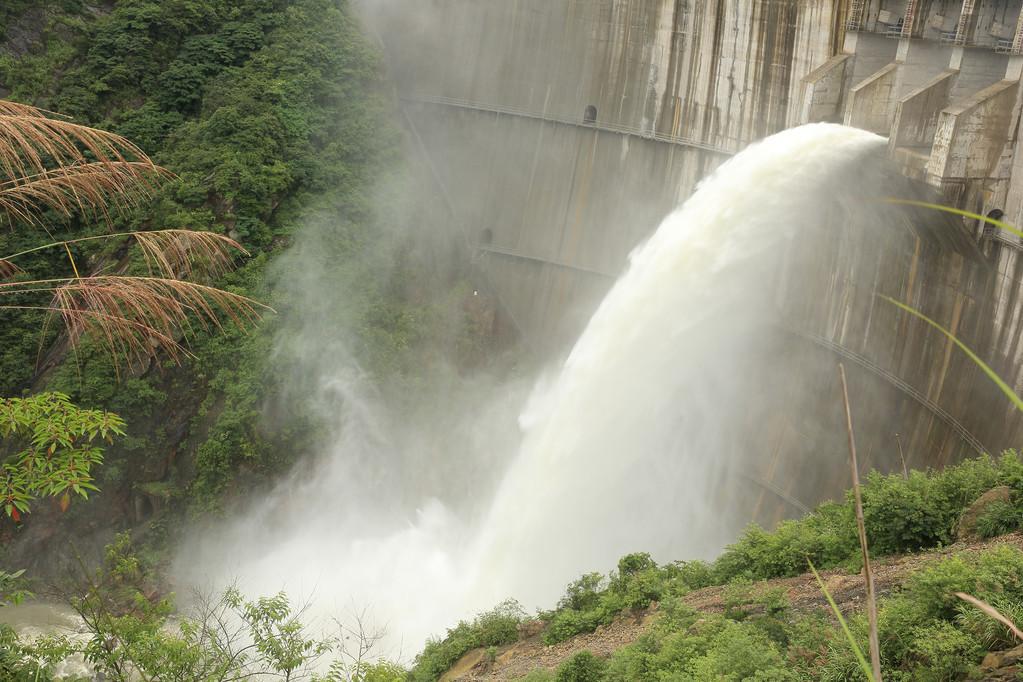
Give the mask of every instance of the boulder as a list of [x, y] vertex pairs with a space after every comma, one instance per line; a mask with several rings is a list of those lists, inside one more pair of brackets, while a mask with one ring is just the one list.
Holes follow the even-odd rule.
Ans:
[[973, 676], [972, 680], [999, 681], [1017, 681], [1023, 659], [1023, 644], [1012, 649], [988, 653], [982, 661], [979, 672], [979, 676]]
[[974, 540], [979, 539], [976, 532], [976, 525], [977, 521], [993, 502], [1009, 502], [1011, 498], [1011, 489], [1007, 486], [997, 486], [984, 493], [964, 511], [957, 525], [956, 532], [956, 540]]

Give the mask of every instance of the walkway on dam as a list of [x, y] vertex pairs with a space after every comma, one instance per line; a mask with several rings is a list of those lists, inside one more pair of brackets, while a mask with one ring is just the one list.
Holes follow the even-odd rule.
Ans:
[[675, 136], [637, 128], [603, 123], [553, 117], [543, 112], [525, 110], [445, 97], [423, 96], [402, 96], [401, 101], [458, 108], [473, 111], [538, 120], [548, 123], [593, 129], [610, 133], [640, 138], [703, 151], [722, 156], [732, 156], [737, 152], [680, 136]]

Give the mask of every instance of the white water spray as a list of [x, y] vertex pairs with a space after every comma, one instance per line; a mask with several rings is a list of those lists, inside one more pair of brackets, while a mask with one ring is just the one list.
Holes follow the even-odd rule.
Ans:
[[[415, 437], [390, 437], [406, 427], [376, 418], [373, 439], [349, 434], [312, 477], [290, 481], [276, 493], [275, 517], [255, 512], [223, 529], [187, 557], [193, 581], [238, 579], [245, 591], [263, 593], [286, 589], [314, 601], [312, 614], [344, 616], [350, 606], [365, 607], [409, 655], [418, 649], [425, 637], [508, 596], [520, 599], [528, 607], [550, 607], [567, 582], [584, 572], [610, 569], [619, 555], [632, 551], [650, 551], [660, 560], [712, 556], [747, 519], [732, 518], [735, 475], [756, 455], [743, 428], [764, 396], [754, 377], [773, 360], [759, 330], [774, 321], [773, 284], [784, 249], [803, 231], [818, 227], [817, 207], [846, 191], [853, 162], [883, 149], [883, 140], [872, 134], [835, 125], [815, 124], [783, 132], [750, 147], [722, 167], [632, 255], [629, 269], [609, 293], [555, 379], [537, 386], [521, 417], [522, 441], [493, 486], [450, 486], [450, 499], [413, 499], [415, 486], [383, 486], [358, 471], [367, 458], [392, 468], [418, 469], [415, 448], [401, 450], [396, 441], [415, 443]], [[500, 428], [505, 410], [494, 408], [488, 417], [478, 412], [466, 415], [479, 437], [473, 447], [487, 447], [486, 428]], [[346, 419], [387, 410], [361, 399], [349, 398]], [[495, 436], [490, 448], [500, 450], [507, 438]]]

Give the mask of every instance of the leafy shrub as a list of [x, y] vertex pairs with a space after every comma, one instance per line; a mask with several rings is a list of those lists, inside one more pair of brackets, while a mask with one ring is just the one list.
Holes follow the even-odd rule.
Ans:
[[471, 623], [462, 620], [455, 628], [448, 630], [446, 637], [442, 640], [430, 640], [416, 659], [410, 679], [417, 681], [430, 682], [437, 679], [466, 653], [471, 650], [482, 647], [500, 646], [514, 642], [518, 637], [518, 625], [525, 619], [525, 614], [520, 604], [513, 600], [506, 600], [490, 611], [481, 614]]
[[[950, 543], [953, 538], [953, 528], [965, 509], [990, 488], [1000, 484], [1014, 488], [1013, 504], [997, 507], [985, 522], [987, 532], [996, 534], [1017, 527], [1023, 518], [1023, 461], [1015, 450], [1008, 450], [996, 461], [986, 455], [937, 472], [912, 472], [907, 480], [900, 475], [884, 475], [874, 472], [868, 475], [862, 489], [865, 524], [872, 553], [877, 556], [934, 547]], [[847, 492], [845, 501], [824, 503], [804, 519], [782, 522], [773, 533], [751, 525], [737, 542], [727, 548], [713, 565], [713, 582], [723, 584], [739, 576], [757, 580], [797, 575], [806, 571], [808, 557], [819, 568], [858, 565], [859, 548], [851, 492]]]
[[625, 555], [607, 581], [598, 573], [587, 574], [570, 584], [555, 610], [540, 616], [549, 623], [542, 640], [549, 645], [564, 641], [578, 634], [594, 631], [598, 626], [608, 624], [624, 609], [643, 609], [667, 595], [684, 593], [690, 589], [685, 576], [704, 581], [709, 573], [707, 565], [701, 562], [668, 564], [660, 568], [646, 552]]
[[667, 621], [661, 619], [651, 630], [632, 644], [617, 651], [608, 663], [603, 680], [607, 682], [654, 682], [667, 679], [730, 680], [760, 679], [765, 680], [786, 680], [797, 679], [779, 646], [760, 627], [750, 622], [736, 622], [720, 616], [700, 615], [684, 609], [673, 613]]
[[586, 574], [569, 584], [564, 595], [557, 604], [557, 610], [568, 609], [582, 611], [594, 608], [599, 603], [600, 593], [604, 587], [604, 577], [599, 573], [594, 572]]
[[878, 554], [886, 554], [902, 550], [915, 550], [950, 541], [953, 526], [957, 517], [947, 500], [939, 498], [935, 493], [934, 480], [923, 473], [914, 470], [907, 479], [897, 476], [882, 476], [872, 471], [867, 477], [867, 484], [863, 489], [863, 506], [866, 529], [872, 551]]
[[727, 621], [709, 642], [705, 653], [691, 662], [692, 678], [712, 680], [765, 680], [780, 681], [796, 679], [785, 662], [779, 648], [754, 626]]
[[578, 611], [572, 609], [556, 612], [551, 619], [543, 635], [543, 642], [548, 645], [555, 644], [564, 641], [580, 633], [591, 632], [601, 625], [604, 619], [604, 613], [599, 607], [585, 611]]
[[[979, 641], [986, 650], [994, 651], [1011, 648], [1019, 643], [1009, 628], [972, 605], [963, 603], [959, 607], [959, 612], [956, 617], [956, 622], [961, 628]], [[1015, 601], [999, 596], [990, 598], [988, 603], [1012, 623], [1023, 625], [1023, 601]]]
[[981, 516], [976, 519], [976, 532], [982, 538], [991, 538], [1011, 532], [1019, 528], [1023, 522], [1023, 510], [1011, 502], [1002, 500], [996, 500], [990, 504]]
[[973, 668], [975, 662], [980, 659], [983, 653], [983, 647], [976, 638], [945, 621], [941, 621], [932, 625], [919, 628], [912, 633], [912, 641], [909, 647], [908, 653], [914, 672], [914, 679], [923, 682], [941, 682], [959, 679]]
[[404, 668], [396, 663], [385, 661], [380, 661], [375, 663], [363, 666], [357, 671], [358, 675], [356, 679], [360, 682], [405, 682], [408, 677], [408, 671]]
[[514, 600], [506, 600], [493, 609], [478, 616], [474, 623], [474, 627], [477, 631], [478, 646], [496, 646], [505, 644], [515, 641], [518, 636], [518, 626], [524, 619], [526, 614], [519, 603]]
[[713, 570], [716, 583], [720, 584], [741, 576], [756, 580], [796, 575], [806, 572], [808, 557], [818, 566], [834, 566], [848, 561], [858, 550], [854, 513], [851, 504], [826, 503], [802, 520], [782, 522], [772, 534], [755, 525], [749, 527], [738, 542], [728, 547], [714, 564]]
[[648, 607], [651, 602], [659, 600], [664, 592], [671, 571], [670, 566], [660, 570], [648, 553], [633, 553], [619, 559], [617, 572], [612, 574], [609, 588], [621, 598], [621, 605], [617, 610], [624, 608], [636, 609]]
[[576, 654], [560, 666], [555, 677], [555, 682], [601, 682], [604, 676], [605, 662], [595, 656], [587, 649]]
[[912, 551], [949, 543], [952, 539], [954, 526], [964, 510], [983, 493], [998, 484], [1000, 475], [998, 463], [986, 456], [934, 473], [912, 472], [907, 480], [898, 475], [883, 476], [875, 472], [868, 475], [867, 484], [863, 489], [863, 505], [867, 534], [873, 550], [879, 554]]
[[623, 556], [618, 563], [618, 570], [617, 574], [612, 581], [612, 588], [621, 589], [630, 577], [642, 572], [657, 568], [657, 564], [653, 560], [647, 552], [630, 554]]
[[834, 630], [836, 626], [828, 615], [823, 612], [818, 612], [803, 617], [789, 627], [787, 634], [786, 656], [793, 670], [807, 678], [812, 679], [814, 673], [820, 670], [825, 661], [829, 643], [834, 640]]
[[0, 670], [3, 674], [2, 679], [6, 682], [49, 682], [54, 679], [53, 674], [55, 664], [59, 662], [59, 657], [55, 661], [51, 651], [45, 651], [46, 646], [22, 641], [13, 628], [4, 623], [0, 623]]
[[[837, 633], [832, 633], [824, 647], [824, 652], [816, 667], [811, 667], [809, 679], [818, 679], [822, 682], [843, 682], [858, 681], [863, 679], [863, 673], [854, 651], [846, 637]], [[865, 652], [869, 650], [866, 618], [858, 614], [847, 618], [847, 623], [861, 651]]]
[[696, 560], [692, 561], [677, 561], [665, 567], [670, 579], [674, 582], [678, 582], [692, 590], [703, 588], [715, 584], [714, 570], [712, 565], [704, 561]]
[[[922, 632], [926, 628], [933, 628], [944, 623], [953, 625], [961, 620], [961, 614], [972, 608], [954, 596], [954, 592], [964, 592], [989, 602], [995, 600], [1002, 604], [1023, 604], [1023, 552], [1008, 546], [1002, 546], [974, 555], [965, 554], [951, 557], [926, 568], [911, 576], [906, 582], [901, 593], [885, 602], [879, 613], [879, 625], [881, 645], [885, 659], [894, 665], [911, 669], [918, 666], [923, 644], [906, 634]], [[976, 643], [981, 632], [972, 633], [964, 628], [964, 634]], [[951, 637], [946, 637], [946, 649], [951, 651], [953, 643]], [[964, 649], [964, 656], [970, 650]]]

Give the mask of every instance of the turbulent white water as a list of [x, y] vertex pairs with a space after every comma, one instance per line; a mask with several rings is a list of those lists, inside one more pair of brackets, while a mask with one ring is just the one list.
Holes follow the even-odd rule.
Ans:
[[[3, 607], [2, 622], [10, 626], [24, 639], [30, 641], [40, 637], [53, 636], [63, 636], [76, 643], [83, 644], [89, 640], [87, 629], [79, 616], [66, 605], [42, 602], [28, 602], [20, 605], [8, 605]], [[75, 655], [54, 665], [51, 672], [55, 679], [88, 679], [94, 672], [81, 655]], [[1, 675], [0, 679], [7, 679]]]
[[[392, 635], [388, 655], [415, 653], [425, 637], [508, 596], [520, 599], [526, 607], [551, 606], [567, 582], [584, 572], [610, 569], [618, 557], [630, 551], [651, 551], [660, 560], [711, 556], [743, 520], [731, 518], [734, 475], [753, 456], [740, 424], [756, 407], [760, 388], [750, 379], [772, 359], [758, 331], [773, 320], [772, 282], [785, 246], [803, 231], [819, 227], [817, 206], [846, 190], [852, 161], [883, 148], [881, 137], [837, 125], [815, 124], [783, 132], [748, 148], [722, 167], [632, 255], [628, 269], [605, 299], [561, 369], [535, 387], [523, 410], [519, 393], [493, 393], [481, 403], [447, 395], [454, 414], [434, 433], [387, 419], [387, 409], [367, 398], [357, 381], [344, 381], [341, 440], [312, 476], [297, 476], [274, 493], [272, 502], [213, 534], [186, 554], [186, 577], [193, 582], [237, 580], [247, 592], [264, 593], [285, 589], [310, 601], [313, 616], [342, 616], [363, 608]], [[444, 492], [423, 493], [417, 485], [434, 468], [452, 479]], [[513, 411], [520, 411], [521, 435], [509, 428]], [[461, 482], [458, 471], [489, 471]]]

